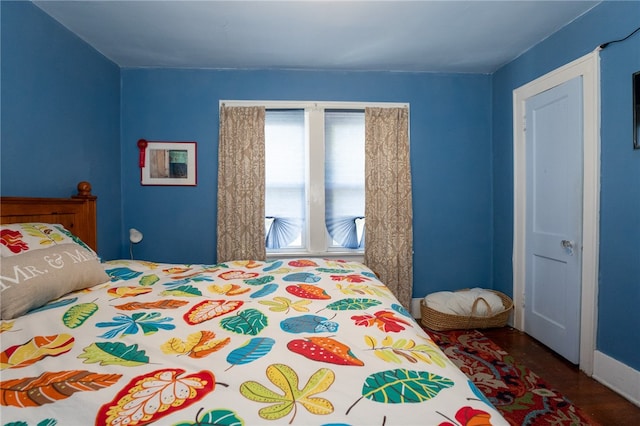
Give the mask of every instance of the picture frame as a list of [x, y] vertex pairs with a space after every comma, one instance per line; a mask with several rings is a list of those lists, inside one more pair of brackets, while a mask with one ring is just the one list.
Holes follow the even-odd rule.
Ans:
[[139, 160], [141, 171], [141, 185], [162, 185], [193, 186], [197, 186], [197, 146], [196, 142], [173, 142], [147, 141], [142, 139], [137, 142], [140, 152]]

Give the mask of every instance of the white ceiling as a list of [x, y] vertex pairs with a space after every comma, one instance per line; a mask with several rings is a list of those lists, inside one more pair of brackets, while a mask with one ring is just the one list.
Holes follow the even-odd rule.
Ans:
[[596, 5], [600, 1], [515, 1], [330, 1], [326, 0], [270, 1], [157, 1], [153, 0], [119, 1], [82, 0], [78, 1], [53, 1], [35, 0], [36, 5], [121, 67], [174, 67], [179, 68], [357, 70], [472, 73], [492, 73]]

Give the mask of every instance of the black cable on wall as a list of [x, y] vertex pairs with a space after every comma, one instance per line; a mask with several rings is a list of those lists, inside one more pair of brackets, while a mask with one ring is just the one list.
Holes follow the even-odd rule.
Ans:
[[629, 38], [637, 32], [640, 31], [640, 27], [639, 27], [622, 39], [614, 40], [604, 43], [599, 46], [601, 50], [612, 44], [624, 41]]

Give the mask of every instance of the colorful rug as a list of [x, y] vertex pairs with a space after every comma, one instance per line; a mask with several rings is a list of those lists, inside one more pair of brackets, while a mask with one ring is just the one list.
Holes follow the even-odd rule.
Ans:
[[451, 360], [455, 363], [488, 398], [507, 420], [512, 425], [573, 425], [578, 426], [599, 424], [590, 419], [557, 391], [553, 389], [542, 379], [526, 367], [518, 363], [505, 351], [477, 330], [468, 330], [437, 332], [427, 330], [434, 340]]

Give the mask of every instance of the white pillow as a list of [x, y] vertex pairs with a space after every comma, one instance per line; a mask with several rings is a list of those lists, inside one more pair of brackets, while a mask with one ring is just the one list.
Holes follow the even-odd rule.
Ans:
[[439, 312], [447, 314], [458, 315], [458, 310], [453, 308], [451, 301], [453, 297], [453, 292], [449, 291], [442, 291], [427, 295], [424, 299], [426, 306]]
[[[504, 310], [504, 306], [499, 296], [491, 291], [479, 288], [474, 288], [469, 290], [456, 292], [456, 299], [459, 304], [461, 310], [467, 314], [465, 315], [472, 315], [480, 317], [491, 316], [501, 312]], [[475, 313], [473, 310], [473, 303], [481, 297], [484, 301], [480, 300], [476, 305]]]
[[[500, 297], [493, 292], [480, 288], [474, 288], [469, 290], [455, 291], [456, 292], [445, 291], [433, 293], [425, 297], [424, 301], [427, 306], [439, 312], [456, 315], [483, 317], [492, 316], [504, 311], [504, 306]], [[473, 311], [473, 305], [477, 298], [483, 298], [486, 303], [481, 300], [477, 302], [475, 311]]]

